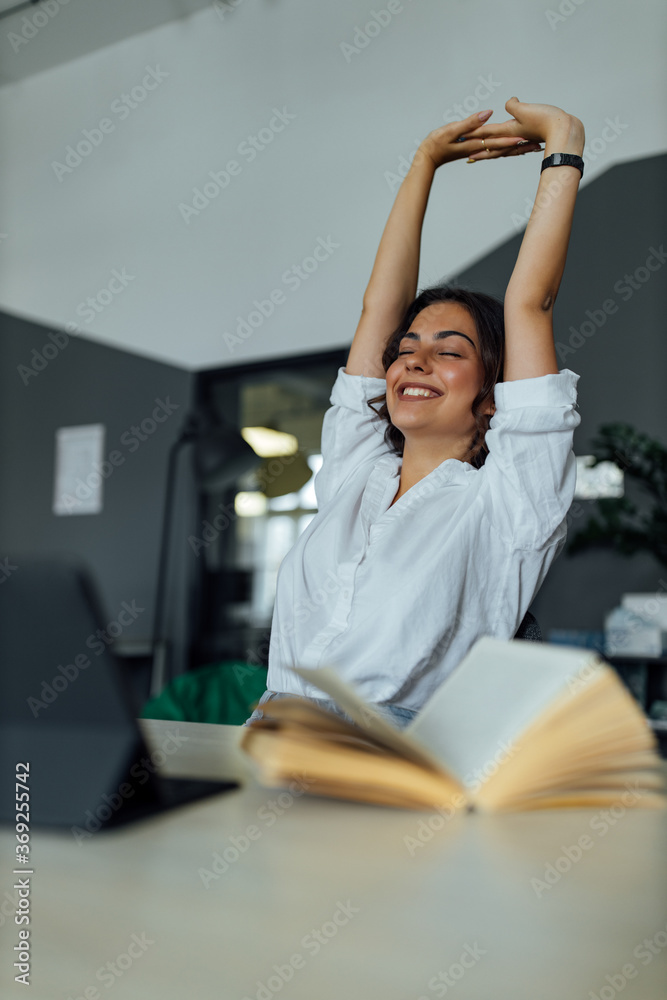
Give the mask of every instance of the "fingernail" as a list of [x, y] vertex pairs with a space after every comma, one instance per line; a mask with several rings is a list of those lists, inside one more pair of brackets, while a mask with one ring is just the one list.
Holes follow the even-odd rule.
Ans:
[[489, 110], [478, 113], [478, 119], [483, 120], [492, 114], [492, 110]]
[[468, 158], [470, 159], [466, 160], [466, 163], [473, 163], [477, 161], [473, 158]]

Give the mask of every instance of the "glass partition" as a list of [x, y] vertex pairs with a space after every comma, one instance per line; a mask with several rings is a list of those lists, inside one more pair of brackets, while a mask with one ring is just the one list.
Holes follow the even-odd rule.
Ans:
[[322, 423], [338, 368], [346, 363], [346, 350], [207, 372], [199, 376], [198, 403], [214, 417], [236, 427], [259, 455], [257, 468], [241, 475], [231, 488], [200, 499], [200, 526], [195, 544], [199, 566], [195, 616], [198, 622], [190, 666], [230, 659], [266, 664], [277, 574], [281, 561], [317, 511], [313, 480], [322, 463], [320, 448]]

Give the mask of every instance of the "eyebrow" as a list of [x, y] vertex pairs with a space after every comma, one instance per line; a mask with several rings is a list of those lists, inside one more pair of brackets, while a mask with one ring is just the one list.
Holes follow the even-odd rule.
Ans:
[[[457, 336], [466, 338], [476, 351], [477, 348], [472, 339], [462, 332], [453, 330], [448, 331], [442, 331], [436, 332], [433, 336], [434, 341], [446, 338], [450, 336]], [[407, 338], [417, 340], [421, 340], [420, 334], [413, 332], [408, 332], [400, 339], [402, 340]]]

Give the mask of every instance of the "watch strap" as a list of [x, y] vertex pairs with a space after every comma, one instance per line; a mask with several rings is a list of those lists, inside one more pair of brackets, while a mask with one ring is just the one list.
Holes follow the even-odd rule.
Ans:
[[549, 167], [566, 165], [575, 167], [580, 170], [581, 175], [583, 178], [584, 166], [583, 158], [575, 154], [563, 153], [554, 153], [542, 160], [541, 171]]

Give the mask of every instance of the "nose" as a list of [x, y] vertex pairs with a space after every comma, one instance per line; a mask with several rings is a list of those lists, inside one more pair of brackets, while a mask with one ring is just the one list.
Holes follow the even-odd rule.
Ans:
[[423, 371], [430, 366], [429, 356], [428, 353], [417, 347], [411, 354], [405, 356], [406, 367], [410, 370], [416, 370]]

